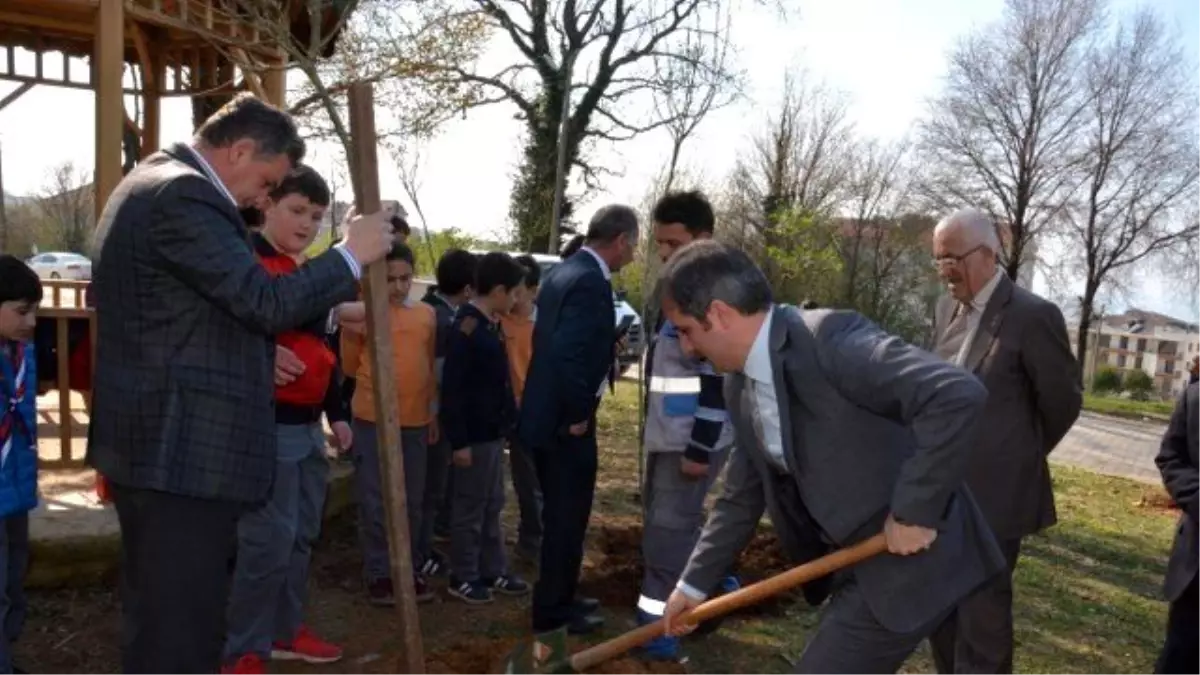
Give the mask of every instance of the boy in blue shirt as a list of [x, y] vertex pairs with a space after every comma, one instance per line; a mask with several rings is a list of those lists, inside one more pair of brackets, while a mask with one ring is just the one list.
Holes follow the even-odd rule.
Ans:
[[29, 555], [29, 513], [37, 504], [37, 474], [36, 407], [37, 379], [33, 338], [37, 310], [42, 298], [41, 282], [35, 273], [22, 261], [10, 255], [0, 255], [0, 594], [0, 673], [13, 673], [12, 645], [19, 635], [25, 619], [26, 601], [23, 588]]

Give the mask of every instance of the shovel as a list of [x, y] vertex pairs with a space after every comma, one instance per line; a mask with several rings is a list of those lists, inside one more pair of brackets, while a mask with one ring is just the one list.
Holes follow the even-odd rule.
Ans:
[[[755, 604], [786, 591], [872, 557], [887, 550], [886, 538], [880, 533], [855, 545], [829, 554], [762, 581], [708, 601], [681, 616], [679, 620], [684, 624], [696, 624]], [[505, 672], [526, 674], [582, 672], [642, 645], [663, 634], [663, 621], [658, 621], [639, 627], [610, 640], [593, 646], [571, 655], [566, 654], [566, 628], [535, 636], [531, 643], [523, 643], [515, 648], [508, 658]]]

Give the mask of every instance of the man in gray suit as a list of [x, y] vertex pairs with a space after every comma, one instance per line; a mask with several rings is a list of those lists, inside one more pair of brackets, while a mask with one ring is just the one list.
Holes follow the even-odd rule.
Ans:
[[709, 241], [690, 244], [663, 268], [664, 310], [687, 350], [705, 357], [719, 370], [730, 374], [725, 394], [736, 436], [724, 488], [665, 612], [666, 629], [674, 635], [690, 630], [676, 621], [681, 611], [699, 604], [751, 539], [763, 512], [769, 513], [786, 551], [801, 561], [823, 553], [820, 548], [845, 547], [884, 531], [890, 553], [861, 563], [835, 578], [832, 597], [798, 664], [798, 672], [895, 672], [959, 601], [1003, 568], [1002, 556], [971, 496], [962, 486], [962, 473], [971, 450], [973, 427], [987, 396], [981, 384], [967, 373], [884, 332], [856, 313], [775, 306], [765, 276], [743, 252]]
[[107, 202], [98, 224], [94, 291], [98, 330], [94, 394], [87, 460], [110, 484], [122, 532], [122, 659], [125, 672], [218, 672], [236, 526], [240, 515], [265, 501], [274, 476], [276, 447], [273, 412], [275, 335], [326, 315], [337, 302], [354, 299], [363, 266], [384, 256], [392, 242], [391, 228], [379, 214], [350, 223], [345, 241], [291, 274], [272, 278], [255, 257], [238, 210], [262, 199], [305, 154], [294, 121], [284, 113], [248, 96], [239, 96], [199, 127], [191, 145], [177, 144], [144, 160], [123, 179]]
[[1056, 517], [1047, 458], [1078, 417], [1083, 402], [1078, 369], [1070, 347], [1063, 315], [1055, 305], [1012, 283], [997, 265], [1000, 244], [992, 218], [977, 210], [958, 211], [939, 222], [933, 233], [933, 254], [938, 273], [950, 292], [937, 304], [934, 333], [934, 351], [945, 360], [976, 374], [989, 392], [964, 477], [1004, 552], [1007, 571], [964, 601], [931, 638], [935, 662], [940, 673], [1009, 673], [1013, 672], [1012, 577], [1023, 538], [1055, 523]]

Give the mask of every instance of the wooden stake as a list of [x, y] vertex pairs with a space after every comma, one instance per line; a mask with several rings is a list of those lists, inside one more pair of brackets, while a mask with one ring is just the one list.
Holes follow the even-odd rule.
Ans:
[[[424, 673], [425, 663], [415, 595], [407, 512], [407, 504], [397, 400], [396, 379], [389, 316], [386, 261], [381, 260], [369, 266], [364, 275], [364, 293], [367, 312], [367, 344], [373, 380], [377, 438], [391, 562], [391, 572], [402, 639], [401, 672]], [[349, 124], [352, 137], [350, 159], [352, 179], [358, 212], [365, 214], [381, 211], [376, 150], [377, 139], [374, 119], [372, 86], [368, 83], [356, 83], [348, 89]]]

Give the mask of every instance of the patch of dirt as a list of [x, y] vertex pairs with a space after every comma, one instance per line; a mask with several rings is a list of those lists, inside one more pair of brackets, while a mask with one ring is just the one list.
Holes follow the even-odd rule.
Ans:
[[[426, 667], [428, 673], [505, 673], [506, 658], [516, 644], [513, 640], [491, 639], [476, 639], [439, 649], [426, 655]], [[391, 672], [401, 672], [403, 668], [399, 667]]]
[[1154, 511], [1159, 511], [1174, 516], [1178, 515], [1180, 509], [1171, 496], [1160, 488], [1152, 488], [1144, 491], [1142, 496], [1139, 501], [1134, 504], [1139, 508]]
[[[586, 553], [580, 587], [580, 594], [597, 598], [605, 607], [628, 607], [636, 605], [643, 572], [641, 555], [642, 527], [636, 522], [601, 522], [592, 524], [593, 542]], [[743, 583], [748, 585], [785, 571], [791, 567], [775, 534], [760, 532], [751, 541], [736, 565], [736, 570]], [[794, 591], [743, 610], [741, 614], [766, 614], [780, 612], [801, 597], [800, 591]]]

